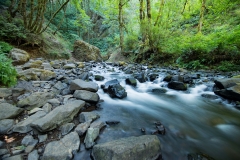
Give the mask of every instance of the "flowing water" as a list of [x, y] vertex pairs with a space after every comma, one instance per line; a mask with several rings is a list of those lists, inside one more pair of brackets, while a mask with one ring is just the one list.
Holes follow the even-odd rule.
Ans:
[[[105, 69], [96, 67], [92, 74], [100, 74], [105, 77], [105, 80], [100, 82], [94, 81], [100, 85], [112, 79], [118, 79], [121, 85], [126, 89], [127, 97], [123, 99], [113, 99], [100, 88], [98, 92], [100, 98], [104, 100], [101, 104], [101, 109], [96, 111], [101, 115], [100, 121], [107, 121], [111, 120], [120, 121], [118, 125], [108, 125], [100, 134], [97, 143], [102, 143], [117, 139], [124, 137], [135, 136], [146, 134], [151, 134], [156, 130], [154, 122], [160, 121], [166, 129], [166, 135], [157, 134], [161, 142], [162, 156], [164, 160], [187, 160], [188, 154], [193, 153], [204, 153], [217, 160], [235, 160], [240, 159], [240, 111], [234, 108], [233, 104], [220, 98], [212, 100], [200, 96], [205, 93], [210, 94], [214, 94], [211, 90], [214, 82], [202, 83], [189, 88], [188, 91], [175, 91], [166, 87], [167, 83], [162, 81], [167, 72], [158, 72], [159, 78], [153, 82], [138, 83], [136, 88], [125, 84], [125, 79], [132, 76], [123, 72], [115, 68], [109, 68], [115, 72], [109, 72]], [[89, 153], [81, 149], [81, 151], [75, 155], [75, 159], [81, 157], [90, 158]], [[156, 94], [150, 91], [154, 88], [162, 88], [168, 89], [166, 93], [162, 93]], [[146, 129], [145, 133], [141, 132], [141, 128]]]

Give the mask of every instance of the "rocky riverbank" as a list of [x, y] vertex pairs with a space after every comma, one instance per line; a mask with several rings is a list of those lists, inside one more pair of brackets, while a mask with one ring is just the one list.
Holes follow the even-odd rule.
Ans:
[[[39, 59], [30, 60], [24, 64], [17, 66], [19, 77], [19, 82], [14, 88], [0, 88], [0, 128], [0, 157], [5, 160], [14, 159], [30, 159], [28, 160], [41, 159], [45, 160], [52, 159], [72, 159], [82, 143], [84, 143], [86, 149], [93, 149], [92, 156], [94, 159], [99, 160], [103, 157], [108, 157], [108, 159], [130, 159], [133, 157], [139, 159], [141, 154], [142, 159], [156, 159], [161, 157], [161, 151], [160, 142], [157, 136], [153, 135], [148, 135], [137, 137], [131, 137], [96, 145], [95, 141], [103, 129], [109, 124], [117, 124], [119, 121], [94, 121], [101, 116], [94, 111], [101, 108], [101, 103], [105, 100], [100, 98], [97, 92], [100, 88], [105, 92], [108, 93], [110, 97], [122, 99], [128, 96], [126, 91], [117, 79], [110, 80], [101, 86], [94, 82], [103, 80], [104, 76], [97, 74], [91, 72], [93, 68], [98, 67], [106, 70], [109, 72], [114, 72], [112, 66], [132, 76], [126, 79], [126, 84], [136, 87], [138, 83], [143, 83], [147, 81], [154, 83], [158, 76], [158, 72], [163, 72], [167, 74], [162, 81], [167, 82], [167, 87], [174, 90], [188, 92], [189, 87], [202, 83], [215, 82], [216, 86], [210, 86], [209, 89], [213, 89], [217, 95], [201, 95], [209, 99], [217, 99], [219, 95], [232, 100], [238, 106], [236, 100], [239, 101], [240, 93], [239, 88], [240, 78], [228, 78], [239, 73], [225, 75], [221, 75], [216, 72], [207, 72], [201, 71], [194, 73], [182, 69], [149, 67], [137, 64], [93, 62], [59, 61], [61, 60], [50, 61], [39, 58]], [[154, 134], [165, 135], [165, 128], [160, 122], [156, 122], [156, 128]], [[164, 94], [166, 90], [164, 86], [152, 89], [153, 94]], [[145, 129], [140, 129], [144, 133]]]

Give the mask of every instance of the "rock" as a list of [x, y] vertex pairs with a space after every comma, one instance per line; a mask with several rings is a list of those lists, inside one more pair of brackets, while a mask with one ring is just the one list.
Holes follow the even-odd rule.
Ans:
[[39, 143], [46, 141], [48, 136], [47, 134], [42, 135], [38, 134], [38, 137]]
[[10, 49], [10, 54], [9, 52], [11, 58], [13, 61], [12, 63], [15, 65], [20, 65], [26, 63], [28, 61], [29, 61], [30, 56], [29, 55], [26, 51], [20, 49], [14, 48], [11, 50]]
[[0, 149], [0, 158], [3, 154], [4, 155], [9, 153], [7, 149]]
[[115, 125], [121, 122], [119, 121], [114, 121], [110, 120], [112, 121], [106, 121], [106, 124], [111, 125]]
[[0, 120], [5, 119], [15, 118], [16, 116], [20, 114], [23, 110], [23, 109], [16, 107], [8, 103], [0, 103]]
[[95, 112], [81, 112], [79, 116], [79, 122], [83, 123], [86, 122], [90, 121], [91, 122], [101, 117]]
[[127, 159], [136, 160], [155, 160], [160, 156], [161, 152], [160, 142], [157, 136], [153, 135], [145, 135], [137, 137], [132, 137], [124, 138], [109, 142], [101, 144], [98, 144], [93, 147], [92, 154], [94, 160], [103, 160], [101, 159], [108, 160], [114, 160], [112, 159], [121, 160]]
[[78, 134], [75, 132], [71, 132], [71, 133], [65, 136], [59, 141], [55, 141], [48, 143], [45, 149], [43, 156], [41, 160], [51, 160], [49, 159], [56, 160], [68, 160], [73, 158], [73, 153], [79, 150], [80, 142], [80, 140]]
[[67, 84], [65, 83], [60, 82], [62, 81], [58, 81], [54, 86], [55, 88], [59, 90], [63, 90], [63, 89], [67, 88]]
[[56, 73], [53, 72], [48, 70], [44, 70], [41, 72], [40, 79], [43, 81], [48, 81], [54, 78], [56, 78]]
[[76, 65], [74, 64], [67, 64], [62, 67], [65, 69], [71, 69], [76, 68]]
[[159, 76], [160, 75], [154, 73], [149, 75], [149, 79], [151, 82], [157, 79]]
[[168, 76], [164, 77], [163, 81], [170, 82], [172, 78], [172, 75], [166, 75]]
[[39, 159], [39, 155], [37, 150], [33, 150], [32, 152], [28, 154], [28, 160], [38, 160]]
[[0, 141], [0, 147], [1, 149], [4, 145], [4, 142], [2, 141]]
[[100, 75], [95, 75], [94, 77], [96, 81], [103, 81], [104, 79], [104, 77]]
[[0, 88], [0, 98], [5, 98], [11, 95], [12, 95], [12, 89], [8, 88]]
[[22, 139], [21, 144], [25, 146], [34, 145], [35, 146], [38, 142], [38, 140], [34, 139], [31, 135], [27, 135]]
[[94, 142], [97, 137], [98, 137], [99, 133], [99, 128], [88, 128], [86, 136], [84, 140], [85, 147], [88, 149], [93, 147], [92, 146], [96, 143]]
[[82, 123], [78, 125], [75, 129], [75, 131], [79, 134], [77, 135], [81, 136], [86, 132], [89, 127], [91, 123], [91, 121], [87, 121], [87, 122]]
[[134, 78], [135, 78], [141, 83], [142, 83], [146, 82], [147, 78], [145, 76], [143, 72], [142, 73], [134, 74]]
[[24, 64], [23, 67], [24, 71], [25, 69], [34, 68], [38, 68], [42, 69], [44, 67], [40, 66], [42, 65], [42, 61], [41, 60], [38, 60], [34, 61], [30, 61]]
[[152, 89], [152, 92], [158, 94], [162, 94], [167, 92], [168, 91], [164, 88], [156, 88]]
[[99, 100], [99, 95], [97, 93], [89, 92], [91, 91], [80, 90], [76, 90], [73, 95], [75, 98], [86, 101], [86, 102], [90, 102], [97, 103]]
[[33, 122], [41, 118], [47, 114], [43, 111], [40, 111], [38, 112], [27, 118], [27, 119], [20, 122], [13, 127], [13, 132], [24, 133], [26, 133], [32, 130], [31, 126], [32, 122]]
[[67, 123], [65, 124], [60, 127], [61, 133], [61, 135], [67, 135], [75, 126], [75, 124], [73, 123]]
[[85, 90], [93, 92], [97, 92], [98, 91], [98, 87], [97, 83], [93, 82], [87, 82], [83, 80], [79, 79], [76, 79], [72, 81], [70, 85], [70, 90]]
[[102, 56], [101, 58], [100, 50], [96, 47], [83, 41], [79, 40], [75, 41], [74, 45], [74, 49], [72, 53], [73, 57], [80, 61], [102, 61]]
[[225, 98], [233, 100], [240, 101], [240, 85], [235, 85], [235, 86], [228, 88], [214, 91], [214, 93]]
[[89, 78], [89, 73], [88, 72], [84, 72], [79, 75], [79, 79], [84, 80], [88, 80]]
[[126, 80], [126, 84], [128, 84], [135, 87], [137, 86], [137, 82], [135, 78], [127, 78]]
[[109, 95], [111, 96], [109, 97], [116, 98], [120, 98], [121, 99], [127, 97], [127, 93], [123, 87], [119, 84], [114, 84], [116, 85], [110, 85], [107, 90]]
[[82, 107], [84, 107], [85, 103], [84, 101], [78, 100], [74, 100], [76, 101], [72, 101], [64, 105], [62, 105], [54, 109], [49, 113], [45, 116], [33, 122], [31, 126], [35, 128], [41, 132], [49, 131], [56, 128], [61, 125], [68, 122], [72, 121], [74, 116], [79, 112]]
[[39, 79], [38, 75], [39, 77], [41, 73], [41, 69], [39, 69], [31, 68], [26, 70], [20, 71], [18, 71], [18, 77], [19, 79], [24, 81], [35, 80], [39, 80]]
[[172, 75], [171, 81], [182, 82], [183, 82], [184, 78], [182, 76], [178, 75], [174, 75], [173, 77]]
[[209, 94], [202, 94], [201, 96], [205, 98], [212, 99], [218, 99], [218, 96], [217, 95]]
[[49, 99], [47, 102], [53, 106], [56, 107], [60, 105], [62, 103], [57, 99]]
[[23, 160], [23, 159], [22, 155], [14, 155], [16, 156], [6, 157], [8, 158], [3, 158], [3, 160]]
[[106, 123], [102, 121], [97, 121], [93, 122], [90, 126], [90, 128], [98, 128], [100, 130], [107, 125], [106, 124]]
[[42, 108], [46, 113], [49, 113], [52, 109], [52, 105], [50, 103], [46, 103]]
[[45, 111], [41, 108], [35, 108], [33, 109], [28, 112], [28, 115], [31, 115], [39, 111]]
[[113, 79], [113, 80], [108, 81], [103, 85], [101, 85], [101, 88], [105, 91], [103, 92], [107, 92], [108, 87], [116, 84], [119, 84], [119, 81], [117, 79]]
[[42, 66], [44, 70], [53, 70], [53, 69], [50, 63], [45, 63], [47, 62], [43, 63], [42, 62]]
[[53, 98], [55, 96], [51, 93], [47, 92], [36, 92], [32, 94], [31, 95], [24, 99], [21, 99], [17, 104], [18, 107], [23, 107], [27, 109], [28, 110], [30, 110], [36, 108], [41, 107], [46, 104], [48, 100]]
[[2, 119], [4, 120], [0, 120], [0, 134], [7, 134], [9, 130], [13, 127], [14, 123], [14, 120], [10, 119]]
[[168, 88], [176, 90], [184, 90], [182, 91], [187, 90], [187, 85], [186, 85], [182, 82], [172, 81], [168, 83]]
[[235, 86], [237, 83], [240, 83], [240, 78], [227, 78], [223, 79], [220, 79], [214, 80], [214, 82], [219, 89], [224, 89]]

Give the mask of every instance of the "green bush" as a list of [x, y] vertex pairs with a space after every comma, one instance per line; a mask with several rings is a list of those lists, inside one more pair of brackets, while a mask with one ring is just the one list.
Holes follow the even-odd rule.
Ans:
[[9, 52], [13, 47], [7, 43], [5, 42], [0, 41], [0, 54], [5, 53], [9, 53]]
[[7, 86], [8, 86], [8, 87], [16, 84], [17, 78], [16, 79], [17, 73], [15, 69], [12, 65], [12, 61], [8, 58], [7, 58], [5, 54], [0, 54], [0, 86], [2, 85]]
[[232, 63], [233, 62], [226, 61], [221, 62], [220, 64], [216, 69], [224, 72], [235, 71], [239, 71], [240, 70], [239, 66]]

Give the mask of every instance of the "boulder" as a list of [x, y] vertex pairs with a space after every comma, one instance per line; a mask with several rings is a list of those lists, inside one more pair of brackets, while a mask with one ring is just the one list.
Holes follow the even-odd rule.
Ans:
[[102, 61], [102, 59], [99, 48], [96, 47], [83, 41], [79, 40], [78, 40], [76, 41], [75, 41], [74, 45], [74, 49], [72, 53], [73, 57], [79, 61]]
[[167, 89], [163, 88], [155, 88], [151, 90], [153, 91], [152, 92], [156, 94], [162, 94], [167, 92]]
[[16, 116], [20, 114], [23, 110], [23, 109], [16, 107], [8, 103], [0, 103], [0, 120], [5, 119], [15, 118]]
[[14, 120], [10, 119], [2, 119], [4, 120], [0, 120], [0, 134], [7, 134], [9, 130], [13, 127], [14, 123]]
[[33, 68], [31, 68], [26, 70], [20, 71], [18, 71], [18, 78], [21, 80], [27, 80], [25, 81], [32, 80], [39, 80], [39, 78], [43, 81], [47, 81], [51, 79], [56, 77], [56, 74], [53, 72], [48, 70]]
[[20, 65], [26, 63], [28, 61], [29, 61], [30, 56], [29, 55], [26, 51], [20, 49], [14, 48], [11, 50], [10, 51], [10, 56], [13, 61], [12, 63], [15, 65]]
[[38, 68], [42, 69], [43, 68], [42, 65], [43, 62], [41, 60], [37, 60], [35, 61], [30, 61], [24, 64], [23, 67], [24, 71], [25, 69], [34, 68]]
[[163, 81], [170, 82], [172, 78], [172, 75], [168, 75], [164, 77]]
[[41, 72], [40, 79], [43, 81], [47, 81], [53, 78], [56, 78], [56, 73], [53, 72], [48, 70], [44, 70]]
[[94, 121], [90, 126], [90, 128], [98, 128], [99, 130], [103, 129], [106, 125], [106, 123], [102, 121]]
[[81, 79], [76, 79], [72, 81], [71, 80], [70, 89], [71, 90], [85, 90], [93, 92], [97, 92], [98, 90], [98, 84], [94, 82], [87, 82]]
[[159, 77], [159, 75], [155, 73], [153, 73], [149, 75], [149, 79], [151, 82], [155, 80]]
[[53, 98], [55, 96], [51, 93], [47, 92], [36, 92], [32, 94], [26, 98], [20, 100], [17, 104], [17, 106], [23, 108], [23, 107], [27, 109], [28, 110], [32, 110], [34, 108], [41, 107], [46, 104], [48, 100]]
[[98, 114], [95, 112], [81, 112], [79, 116], [79, 122], [83, 123], [86, 122], [90, 121], [91, 122], [99, 118], [100, 118], [99, 114]]
[[87, 122], [82, 123], [78, 125], [75, 129], [75, 131], [79, 134], [77, 135], [81, 136], [86, 132], [89, 127], [91, 123], [91, 121], [87, 121]]
[[12, 89], [8, 88], [0, 88], [0, 98], [4, 98], [9, 96], [12, 95]]
[[33, 122], [31, 126], [35, 128], [41, 132], [49, 131], [56, 128], [61, 125], [68, 122], [72, 121], [74, 117], [80, 110], [85, 104], [85, 102], [81, 100], [74, 100], [76, 101], [72, 101], [64, 105], [62, 105], [54, 109], [45, 116]]
[[108, 90], [108, 95], [109, 93], [110, 97], [115, 98], [120, 98], [121, 99], [127, 97], [127, 93], [123, 87], [119, 84], [114, 84], [116, 85], [111, 85], [109, 86], [107, 92]]
[[117, 79], [113, 79], [113, 80], [108, 81], [103, 85], [101, 85], [101, 88], [105, 91], [103, 92], [107, 92], [108, 87], [112, 85], [119, 84], [119, 81]]
[[48, 143], [45, 149], [43, 156], [41, 160], [51, 160], [49, 159], [56, 160], [68, 160], [73, 158], [73, 153], [74, 153], [79, 150], [80, 142], [80, 140], [78, 134], [75, 132], [71, 132], [71, 133], [65, 136], [59, 141], [55, 141]]
[[182, 91], [187, 90], [187, 85], [182, 82], [172, 81], [168, 83], [168, 88], [176, 90], [184, 90]]
[[214, 93], [225, 98], [233, 100], [240, 101], [240, 84], [238, 85], [236, 85], [225, 89], [215, 90]]
[[60, 127], [61, 135], [65, 135], [69, 133], [75, 126], [75, 124], [73, 123], [67, 123], [65, 124]]
[[13, 132], [24, 133], [26, 133], [32, 130], [31, 126], [32, 122], [33, 122], [42, 117], [46, 115], [46, 112], [42, 111], [40, 111], [36, 113], [24, 120], [16, 124], [13, 129]]
[[157, 136], [153, 135], [144, 135], [142, 136], [136, 137], [132, 137], [124, 138], [113, 141], [108, 142], [106, 143], [98, 144], [93, 147], [92, 154], [94, 160], [103, 160], [101, 159], [108, 160], [122, 160], [126, 159], [137, 160], [155, 160], [160, 156], [161, 152], [160, 142]]
[[137, 82], [135, 78], [127, 78], [126, 80], [126, 84], [128, 84], [135, 87], [137, 86]]
[[92, 146], [96, 143], [94, 142], [97, 137], [98, 137], [99, 133], [99, 128], [88, 128], [86, 136], [84, 140], [85, 147], [88, 149], [93, 147]]
[[76, 90], [73, 95], [75, 98], [86, 101], [86, 102], [90, 102], [97, 103], [99, 100], [99, 95], [97, 93], [89, 92], [91, 91], [80, 90]]
[[214, 82], [219, 89], [224, 89], [234, 86], [238, 83], [240, 83], [240, 78], [227, 78], [223, 79], [220, 79], [214, 80]]
[[96, 81], [103, 81], [104, 79], [104, 77], [100, 75], [95, 75], [94, 78]]
[[67, 64], [62, 67], [65, 69], [71, 69], [76, 68], [76, 65], [72, 63], [71, 64]]
[[146, 82], [147, 78], [146, 78], [144, 73], [142, 72], [143, 73], [134, 74], [134, 78], [135, 78], [141, 83], [142, 83]]

